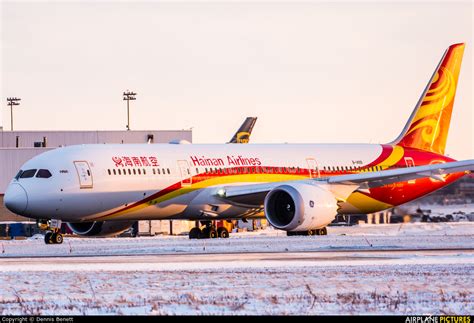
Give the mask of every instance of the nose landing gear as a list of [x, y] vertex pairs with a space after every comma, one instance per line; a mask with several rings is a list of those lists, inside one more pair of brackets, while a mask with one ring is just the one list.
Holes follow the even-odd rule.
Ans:
[[45, 230], [47, 231], [44, 237], [44, 240], [46, 244], [62, 244], [63, 242], [63, 236], [60, 231], [61, 225], [61, 220], [57, 220], [53, 219], [51, 220], [46, 220], [40, 221], [39, 220], [38, 225], [41, 230]]
[[48, 231], [45, 235], [44, 240], [46, 244], [62, 244], [63, 242], [63, 237], [61, 233], [60, 232]]

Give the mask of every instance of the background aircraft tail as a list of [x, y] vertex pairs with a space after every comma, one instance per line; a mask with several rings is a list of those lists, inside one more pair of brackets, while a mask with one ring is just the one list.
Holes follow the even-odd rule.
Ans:
[[247, 117], [240, 127], [231, 139], [229, 143], [248, 143], [254, 126], [256, 122], [257, 118], [255, 117]]
[[447, 49], [419, 100], [406, 125], [399, 137], [390, 144], [396, 144], [406, 147], [414, 148], [434, 152], [440, 154], [444, 154], [454, 101], [464, 48], [464, 43], [452, 45]]

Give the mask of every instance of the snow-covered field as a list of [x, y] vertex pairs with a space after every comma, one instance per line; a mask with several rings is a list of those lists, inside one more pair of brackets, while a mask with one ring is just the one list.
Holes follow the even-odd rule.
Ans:
[[[62, 246], [45, 246], [41, 240], [3, 241], [3, 253], [0, 259], [0, 315], [43, 314], [209, 314], [213, 315], [228, 314], [413, 314], [471, 314], [474, 310], [474, 223], [450, 223], [418, 224], [372, 225], [329, 228], [329, 235], [322, 237], [286, 237], [281, 231], [269, 230], [253, 233], [234, 234], [230, 239], [198, 240], [191, 241], [185, 237], [170, 237], [99, 239], [66, 238]], [[42, 256], [39, 258], [12, 258], [16, 256]]]

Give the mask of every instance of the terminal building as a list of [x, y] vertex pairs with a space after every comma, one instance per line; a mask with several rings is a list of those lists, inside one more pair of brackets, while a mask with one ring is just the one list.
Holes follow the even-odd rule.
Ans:
[[66, 146], [82, 144], [119, 144], [142, 143], [161, 143], [178, 142], [182, 140], [192, 142], [192, 130], [174, 130], [124, 131], [3, 131], [0, 127], [0, 222], [11, 221], [19, 222], [29, 220], [23, 217], [19, 216], [12, 213], [4, 207], [3, 197], [7, 187], [11, 180], [25, 162], [33, 157], [46, 151]]

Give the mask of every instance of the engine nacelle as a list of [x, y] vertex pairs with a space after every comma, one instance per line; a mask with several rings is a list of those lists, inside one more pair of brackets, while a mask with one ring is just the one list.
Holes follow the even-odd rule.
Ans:
[[304, 231], [322, 228], [332, 222], [337, 214], [337, 201], [333, 194], [321, 185], [302, 183], [292, 183], [283, 185], [273, 188], [267, 195], [264, 202], [265, 212], [265, 216], [272, 226], [278, 229], [289, 231]]
[[68, 227], [76, 234], [82, 236], [90, 236], [99, 237], [114, 236], [119, 234], [125, 231], [132, 226], [135, 221], [97, 221], [95, 222], [69, 223], [67, 223]]

